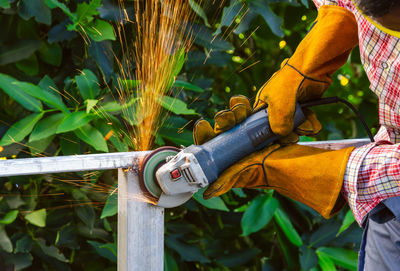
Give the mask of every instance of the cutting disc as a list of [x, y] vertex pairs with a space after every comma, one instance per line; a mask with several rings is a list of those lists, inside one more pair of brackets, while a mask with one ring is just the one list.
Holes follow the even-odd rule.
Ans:
[[180, 151], [177, 147], [166, 146], [165, 147], [161, 147], [155, 150], [148, 155], [143, 159], [140, 167], [139, 178], [140, 183], [143, 190], [149, 193], [150, 198], [154, 198], [157, 200], [160, 198], [162, 191], [159, 186], [156, 177], [155, 173], [160, 167], [166, 163], [166, 158], [170, 156], [174, 156]]

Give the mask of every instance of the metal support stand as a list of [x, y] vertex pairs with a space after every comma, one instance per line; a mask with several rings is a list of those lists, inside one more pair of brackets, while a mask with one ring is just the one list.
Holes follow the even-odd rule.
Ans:
[[143, 201], [143, 197], [136, 174], [132, 172], [124, 172], [123, 169], [119, 169], [118, 176], [118, 271], [163, 271], [164, 247], [164, 209], [150, 204]]

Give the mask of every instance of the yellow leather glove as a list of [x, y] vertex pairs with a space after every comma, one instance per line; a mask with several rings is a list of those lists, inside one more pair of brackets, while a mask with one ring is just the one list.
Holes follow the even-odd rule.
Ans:
[[[206, 199], [224, 194], [233, 187], [250, 188], [260, 188], [273, 189], [282, 194], [307, 205], [314, 209], [327, 219], [342, 208], [345, 202], [340, 193], [348, 158], [353, 148], [348, 148], [341, 150], [333, 151], [303, 146], [297, 144], [286, 146], [278, 144], [273, 144], [244, 158], [224, 171], [215, 182], [208, 187], [203, 196]], [[204, 119], [199, 120], [194, 126], [194, 144], [202, 144], [211, 139], [220, 133], [230, 129], [250, 115], [251, 111], [249, 100], [243, 96], [235, 96], [230, 99], [230, 109], [222, 111], [216, 114], [214, 128]]]
[[[291, 58], [284, 61], [281, 66], [281, 69], [273, 75], [270, 79], [258, 92], [254, 106], [256, 109], [268, 103], [268, 112], [270, 120], [270, 125], [273, 132], [282, 135], [287, 135], [291, 132], [293, 125], [293, 119], [295, 108], [295, 101], [302, 102], [319, 98], [332, 82], [331, 75], [345, 63], [351, 50], [358, 44], [357, 24], [353, 14], [346, 9], [338, 6], [333, 6], [328, 5], [320, 7], [316, 21], [309, 32], [299, 45]], [[315, 116], [310, 110], [306, 112], [308, 120], [296, 130], [296, 133], [303, 135], [312, 135], [318, 133], [321, 128], [320, 124]]]

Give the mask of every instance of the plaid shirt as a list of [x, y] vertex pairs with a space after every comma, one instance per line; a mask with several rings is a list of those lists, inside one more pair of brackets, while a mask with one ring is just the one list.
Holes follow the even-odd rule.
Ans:
[[347, 9], [353, 13], [358, 24], [358, 31], [361, 60], [370, 82], [370, 89], [379, 97], [379, 119], [381, 127], [375, 138], [376, 142], [356, 149], [352, 153], [348, 162], [343, 184], [342, 193], [346, 199], [357, 221], [361, 225], [363, 218], [382, 200], [395, 196], [400, 196], [400, 143], [400, 128], [400, 46], [399, 39], [383, 32], [373, 25], [361, 14], [350, 0], [313, 0], [318, 9], [322, 5], [337, 5]]

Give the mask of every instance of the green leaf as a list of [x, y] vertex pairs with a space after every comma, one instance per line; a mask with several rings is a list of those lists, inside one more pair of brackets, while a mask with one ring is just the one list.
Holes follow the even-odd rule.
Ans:
[[308, 0], [301, 0], [301, 3], [307, 8], [309, 8], [309, 5]]
[[14, 253], [28, 253], [31, 251], [33, 243], [32, 237], [28, 235], [24, 235], [21, 239], [17, 240], [15, 250], [14, 248]]
[[62, 61], [62, 49], [58, 43], [49, 44], [45, 42], [43, 42], [38, 52], [39, 56], [40, 57], [42, 61], [51, 65], [58, 67], [61, 65]]
[[17, 68], [25, 73], [26, 75], [33, 76], [37, 75], [39, 72], [39, 64], [37, 58], [35, 54], [32, 54], [31, 56], [25, 59], [19, 61], [15, 63]]
[[258, 15], [253, 9], [250, 10], [244, 14], [239, 25], [236, 28], [233, 33], [238, 34], [236, 35], [246, 32], [249, 28], [250, 26], [253, 21]]
[[94, 16], [100, 14], [100, 13], [97, 9], [101, 7], [102, 6], [101, 1], [102, 0], [92, 0], [88, 3], [79, 3], [76, 10], [77, 18], [78, 22], [84, 24], [92, 21]]
[[55, 136], [56, 135], [54, 135], [35, 141], [30, 142], [26, 145], [29, 147], [31, 154], [31, 156], [37, 156], [43, 153], [44, 153], [47, 148], [51, 143], [53, 140]]
[[243, 232], [242, 236], [246, 236], [250, 234], [258, 231], [265, 227], [269, 222], [273, 216], [278, 206], [278, 201], [274, 197], [263, 195], [255, 198], [250, 204], [245, 211], [241, 220], [241, 225]]
[[20, 195], [18, 194], [11, 197], [7, 197], [6, 200], [9, 207], [9, 208], [13, 209], [16, 209], [20, 207], [21, 206], [26, 205], [26, 202], [22, 200]]
[[49, 106], [53, 108], [59, 109], [65, 113], [69, 113], [68, 109], [63, 102], [58, 96], [54, 94], [44, 90], [38, 86], [35, 85], [27, 82], [14, 82], [13, 84], [20, 88], [28, 94], [42, 101], [48, 105]]
[[202, 205], [210, 209], [212, 209], [224, 211], [229, 211], [229, 210], [222, 199], [220, 197], [216, 197], [206, 200], [203, 198], [203, 194], [205, 190], [205, 188], [203, 188], [193, 195], [193, 198]]
[[105, 21], [98, 19], [97, 19], [89, 26], [85, 27], [86, 32], [90, 38], [97, 42], [99, 42], [105, 40], [116, 40], [113, 28], [111, 24]]
[[108, 149], [107, 144], [104, 138], [100, 132], [95, 128], [88, 124], [86, 124], [86, 125], [76, 130], [74, 130], [74, 132], [79, 138], [99, 151], [108, 152]]
[[37, 40], [20, 40], [14, 44], [7, 46], [2, 45], [0, 48], [0, 65], [4, 65], [22, 60], [28, 58], [36, 51], [41, 47], [41, 42]]
[[51, 9], [58, 8], [59, 8], [67, 15], [69, 16], [72, 21], [76, 21], [76, 15], [71, 12], [67, 6], [63, 3], [61, 3], [57, 0], [45, 0], [46, 5]]
[[0, 0], [0, 8], [2, 8], [6, 9], [10, 8], [10, 4], [9, 0]]
[[171, 97], [167, 96], [162, 96], [158, 101], [161, 106], [170, 111], [176, 114], [189, 115], [193, 115], [198, 114], [192, 109], [188, 109], [186, 103], [176, 98]]
[[226, 255], [218, 257], [216, 260], [219, 263], [223, 265], [231, 268], [244, 265], [245, 263], [253, 259], [261, 252], [259, 249], [255, 248], [247, 248], [249, 249], [244, 249], [240, 251], [235, 252], [231, 252]]
[[[93, 231], [96, 218], [96, 215], [94, 210], [92, 206], [88, 205], [84, 204], [86, 205], [82, 205], [75, 207], [75, 211], [77, 215], [81, 220], [89, 229], [89, 230], [92, 234]], [[90, 201], [89, 197], [82, 191], [77, 189], [72, 191], [72, 195], [74, 199], [78, 202], [86, 203]]]
[[319, 262], [318, 263], [322, 270], [323, 271], [335, 271], [337, 270], [334, 263], [333, 262], [330, 257], [326, 254], [322, 252], [318, 251], [316, 252], [318, 257]]
[[290, 242], [297, 246], [301, 246], [303, 243], [300, 236], [299, 235], [295, 229], [288, 216], [279, 206], [274, 213], [275, 220], [289, 240]]
[[80, 146], [80, 142], [79, 138], [73, 133], [71, 132], [69, 133], [63, 134], [61, 138], [60, 139], [60, 144], [63, 155], [74, 155], [79, 154], [81, 153]]
[[91, 99], [87, 99], [89, 100], [85, 100], [86, 106], [86, 113], [89, 114], [90, 112], [98, 102], [100, 100]]
[[58, 127], [63, 120], [65, 116], [64, 113], [58, 113], [50, 116], [39, 121], [37, 125], [35, 127], [30, 135], [29, 140], [29, 142], [31, 142], [39, 140], [55, 135]]
[[0, 247], [5, 251], [9, 253], [11, 253], [13, 251], [13, 247], [12, 243], [7, 234], [4, 228], [5, 227], [0, 227]]
[[132, 98], [129, 102], [121, 104], [120, 103], [115, 101], [109, 102], [103, 105], [100, 110], [106, 112], [113, 112], [125, 110], [134, 104], [137, 100], [136, 98]]
[[24, 268], [26, 268], [32, 265], [32, 261], [33, 257], [28, 253], [24, 253], [26, 254], [8, 254], [6, 260], [6, 264], [8, 264], [12, 265], [14, 269], [12, 269], [16, 271], [23, 270], [27, 270]]
[[84, 126], [96, 117], [94, 115], [88, 114], [84, 111], [79, 111], [67, 115], [58, 127], [56, 132], [57, 134], [64, 133], [70, 131], [72, 131]]
[[56, 259], [59, 261], [67, 263], [68, 262], [69, 262], [65, 257], [54, 245], [46, 246], [46, 242], [44, 239], [40, 238], [38, 238], [36, 242], [39, 246], [40, 248], [46, 255]]
[[344, 231], [352, 224], [354, 223], [355, 219], [353, 215], [351, 210], [348, 210], [342, 222], [342, 224], [336, 236], [338, 236]]
[[0, 219], [0, 224], [10, 224], [14, 222], [18, 215], [19, 211], [17, 210], [11, 210], [13, 211], [9, 211], [4, 217]]
[[205, 257], [201, 249], [198, 247], [191, 244], [190, 245], [183, 242], [174, 237], [168, 236], [167, 235], [165, 239], [166, 243], [166, 246], [175, 250], [180, 256], [184, 261], [193, 262], [204, 263], [208, 263], [211, 261], [206, 257]]
[[187, 129], [182, 129], [182, 127], [186, 127], [189, 121], [182, 117], [178, 116], [169, 116], [167, 120], [165, 120], [157, 135], [169, 140], [174, 143], [178, 145], [182, 145], [187, 146], [193, 144], [193, 132]]
[[277, 225], [274, 225], [273, 230], [276, 235], [280, 249], [282, 252], [284, 260], [288, 268], [288, 270], [300, 270], [299, 262], [293, 259], [298, 259], [298, 251], [292, 248], [294, 247], [286, 237], [283, 232], [279, 229]]
[[103, 219], [107, 217], [114, 216], [118, 211], [118, 195], [117, 193], [113, 193], [113, 194], [108, 196], [107, 200], [101, 214], [101, 217], [99, 218]]
[[57, 236], [55, 241], [55, 245], [58, 246], [67, 247], [71, 249], [79, 249], [79, 245], [77, 241], [75, 230], [74, 226], [70, 223], [67, 224], [61, 227], [61, 229], [57, 232]]
[[4, 74], [0, 74], [0, 89], [1, 89], [9, 96], [28, 110], [36, 112], [42, 111], [43, 108], [41, 102], [31, 96], [27, 94], [21, 89], [13, 84], [13, 83], [17, 81], [17, 80], [9, 76]]
[[133, 90], [137, 88], [139, 86], [140, 82], [139, 80], [123, 80], [119, 78], [118, 79], [118, 86], [122, 89], [129, 90]]
[[92, 241], [88, 240], [87, 242], [92, 246], [99, 255], [113, 262], [116, 262], [117, 260], [116, 254], [112, 252], [109, 248], [104, 246], [105, 244], [100, 243], [95, 241]]
[[[118, 134], [118, 132], [119, 128], [109, 124], [109, 123], [104, 120], [97, 120], [94, 124], [95, 126], [102, 134], [105, 137], [106, 141], [109, 140], [119, 152], [125, 152], [129, 151], [128, 145], [125, 143], [120, 141]], [[109, 120], [112, 121], [114, 120]], [[110, 135], [111, 132], [111, 137]]]
[[[209, 51], [212, 49], [213, 52], [218, 51], [222, 51], [233, 50], [234, 48], [232, 44], [224, 39], [220, 36], [215, 37], [213, 34], [212, 30], [202, 25], [192, 25], [192, 29], [193, 33], [196, 33], [194, 40], [195, 42], [196, 43], [204, 47]], [[204, 63], [205, 59], [203, 59], [202, 63]]]
[[339, 228], [339, 225], [333, 221], [327, 221], [327, 222], [323, 224], [318, 228], [313, 230], [310, 237], [309, 238], [309, 242], [308, 240], [310, 246], [317, 247], [323, 246], [329, 243], [335, 239]]
[[[214, 35], [218, 35], [221, 34], [222, 27], [227, 26], [225, 27], [229, 27], [233, 25], [235, 18], [237, 18], [243, 8], [241, 1], [237, 0], [233, 0], [229, 3], [231, 4], [227, 7], [224, 7], [220, 24], [214, 34]], [[248, 12], [250, 11], [246, 11], [246, 14]]]
[[101, 245], [100, 248], [108, 249], [114, 256], [117, 256], [117, 247], [116, 243], [108, 243]]
[[189, 0], [189, 4], [190, 6], [197, 15], [203, 19], [205, 24], [207, 27], [211, 27], [209, 23], [206, 15], [204, 11], [199, 4], [194, 1], [196, 0]]
[[57, 88], [57, 87], [53, 80], [47, 75], [45, 75], [40, 81], [38, 85], [38, 86], [44, 90], [53, 94], [59, 98], [61, 101], [61, 96], [58, 91]]
[[96, 76], [91, 70], [85, 69], [84, 68], [81, 75], [77, 76], [75, 76], [75, 79], [81, 94], [84, 100], [90, 99], [94, 99], [98, 96], [100, 92], [100, 88], [99, 83]]
[[318, 263], [318, 258], [314, 250], [311, 248], [305, 245], [303, 245], [299, 248], [300, 264], [303, 270], [308, 270], [315, 267]]
[[340, 266], [350, 270], [357, 270], [358, 258], [357, 253], [352, 250], [345, 249], [341, 248], [321, 247], [317, 249], [317, 251], [329, 256], [334, 263]]
[[164, 271], [179, 271], [178, 265], [177, 264], [173, 256], [166, 250], [164, 250]]
[[42, 208], [44, 209], [37, 210], [27, 214], [26, 216], [25, 214], [25, 220], [34, 225], [40, 227], [45, 227], [46, 225], [46, 220], [47, 214], [46, 209]]
[[195, 85], [188, 82], [183, 81], [179, 80], [175, 80], [173, 87], [178, 88], [182, 88], [187, 90], [191, 90], [192, 91], [201, 93], [205, 91], [201, 88]]
[[279, 37], [283, 37], [284, 33], [281, 27], [283, 23], [282, 19], [273, 12], [266, 2], [267, 1], [261, 0], [250, 0], [248, 4], [250, 9], [254, 10], [256, 12], [264, 18], [268, 25], [271, 29], [273, 33]]
[[36, 123], [42, 118], [43, 114], [44, 113], [34, 113], [17, 122], [10, 127], [0, 141], [0, 146], [6, 146], [13, 143], [18, 142], [19, 142], [25, 138], [32, 130]]
[[172, 74], [171, 72], [172, 77], [176, 77], [181, 71], [183, 67], [185, 60], [185, 51], [186, 50], [182, 49], [180, 50], [174, 54], [173, 59], [173, 67]]
[[18, 12], [21, 17], [25, 20], [29, 20], [30, 18], [35, 17], [36, 22], [42, 23], [47, 25], [51, 25], [51, 10], [45, 5], [45, 1], [43, 0], [21, 0], [19, 3], [18, 8], [19, 6]]

